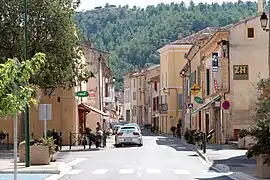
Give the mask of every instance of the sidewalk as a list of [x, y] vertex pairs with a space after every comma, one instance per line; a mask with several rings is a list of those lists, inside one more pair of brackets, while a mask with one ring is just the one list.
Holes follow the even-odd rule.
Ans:
[[263, 180], [257, 177], [257, 175], [256, 160], [251, 158], [252, 159], [248, 159], [245, 154], [248, 150], [244, 150], [238, 149], [229, 145], [209, 144], [207, 144], [206, 154], [204, 154], [202, 150], [196, 149], [197, 153], [207, 162], [214, 168], [215, 168], [220, 171], [225, 172], [233, 172], [232, 176], [236, 179], [243, 180], [254, 180], [258, 179]]
[[198, 155], [208, 163], [211, 167], [212, 168], [219, 172], [223, 172], [232, 174], [229, 177], [235, 180], [263, 180], [265, 179], [258, 178], [257, 175], [256, 160], [254, 159], [248, 159], [245, 155], [245, 154], [247, 150], [241, 150], [229, 145], [207, 144], [206, 154], [202, 153], [204, 152], [193, 145], [186, 143], [186, 142], [182, 136], [182, 139], [181, 139], [166, 135], [162, 134], [160, 135], [176, 139], [181, 143], [191, 150], [196, 151]]

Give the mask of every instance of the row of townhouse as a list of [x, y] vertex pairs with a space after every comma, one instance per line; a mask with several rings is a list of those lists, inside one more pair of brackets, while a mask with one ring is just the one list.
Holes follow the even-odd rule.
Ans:
[[156, 124], [158, 125], [159, 121], [158, 122], [159, 114], [158, 108], [159, 102], [159, 77], [160, 65], [154, 65], [149, 67], [135, 72], [129, 73], [124, 77], [124, 120], [128, 122], [135, 122], [141, 125], [145, 125]]
[[[81, 133], [83, 133], [86, 127], [88, 127], [95, 131], [96, 125], [97, 122], [104, 123], [104, 128], [109, 127], [109, 122], [118, 120], [121, 115], [121, 108], [115, 97], [117, 93], [115, 92], [113, 80], [111, 71], [107, 64], [109, 53], [94, 48], [92, 42], [83, 42], [81, 46], [83, 50], [82, 58], [82, 62], [88, 64], [87, 68], [94, 73], [95, 77], [89, 79], [87, 83], [79, 83], [79, 85], [69, 90], [61, 89], [59, 88], [54, 91], [48, 96], [40, 91], [39, 100], [39, 104], [51, 104], [52, 109], [51, 120], [47, 120], [47, 129], [53, 129], [62, 133], [63, 144], [69, 144], [70, 132], [72, 132], [73, 142], [78, 141]], [[30, 133], [33, 138], [39, 138], [43, 136], [44, 128], [44, 122], [39, 119], [39, 106], [33, 105], [30, 109]], [[12, 118], [8, 118], [4, 120], [0, 120], [0, 130], [10, 134], [10, 142], [13, 143], [13, 122]], [[25, 120], [21, 113], [19, 117], [18, 126], [18, 137], [19, 141], [24, 140], [25, 130]], [[75, 94], [80, 91], [88, 91], [88, 97], [79, 97]]]
[[[269, 34], [261, 27], [260, 20], [262, 9], [259, 7], [257, 16], [246, 18], [234, 24], [231, 24], [224, 27], [208, 27], [183, 39], [179, 33], [179, 39], [159, 49], [160, 57], [160, 65], [157, 69], [158, 74], [151, 80], [147, 80], [147, 75], [150, 74], [148, 69], [128, 74], [125, 78], [125, 101], [124, 112], [126, 120], [141, 123], [150, 123], [155, 125], [160, 132], [171, 134], [170, 130], [172, 126], [177, 126], [178, 121], [181, 123], [182, 135], [186, 129], [195, 129], [207, 133], [214, 129], [214, 134], [213, 143], [226, 143], [229, 141], [237, 141], [240, 130], [248, 127], [253, 124], [253, 117], [255, 110], [258, 92], [256, 88], [256, 83], [263, 78], [268, 78], [270, 73], [269, 68], [268, 52], [269, 44]], [[156, 113], [149, 113], [149, 109], [154, 110], [155, 108], [156, 101], [158, 107]], [[139, 101], [141, 90], [144, 92], [143, 101]], [[144, 111], [137, 111], [141, 105]], [[224, 109], [223, 103], [230, 107]], [[154, 82], [151, 87], [149, 82]], [[149, 101], [144, 100], [149, 97]], [[150, 105], [152, 107], [147, 110]]]

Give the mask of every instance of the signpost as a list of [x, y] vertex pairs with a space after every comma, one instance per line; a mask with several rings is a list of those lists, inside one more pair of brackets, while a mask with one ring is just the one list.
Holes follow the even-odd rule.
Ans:
[[88, 97], [89, 95], [90, 94], [86, 91], [78, 91], [78, 93], [77, 91], [75, 95], [79, 97]]
[[224, 110], [228, 110], [229, 109], [231, 104], [230, 101], [227, 100], [223, 101], [222, 106], [222, 107]]
[[196, 84], [194, 84], [191, 89], [191, 93], [196, 96], [200, 91], [200, 87]]
[[203, 99], [200, 97], [196, 96], [194, 99], [194, 101], [198, 103], [199, 104], [203, 104]]
[[189, 103], [188, 106], [189, 109], [192, 109], [193, 108], [193, 104], [191, 103]]
[[39, 119], [44, 121], [44, 137], [46, 140], [47, 136], [47, 120], [51, 120], [52, 119], [51, 115], [52, 117], [52, 112], [51, 114], [52, 109], [51, 104], [40, 104], [39, 107]]

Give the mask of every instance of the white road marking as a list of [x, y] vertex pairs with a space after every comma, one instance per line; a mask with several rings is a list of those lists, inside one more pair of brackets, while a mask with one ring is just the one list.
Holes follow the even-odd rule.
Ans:
[[134, 172], [134, 170], [132, 169], [121, 169], [118, 174], [133, 174]]
[[148, 174], [161, 174], [161, 171], [158, 169], [147, 169], [146, 172]]
[[142, 172], [140, 171], [142, 171], [142, 167], [140, 166], [139, 165], [138, 170], [137, 177], [141, 177], [142, 176]]
[[141, 171], [142, 169], [142, 167], [140, 165], [138, 168], [138, 171]]
[[84, 170], [82, 169], [72, 169], [72, 170], [67, 173], [67, 174], [72, 175], [78, 174], [82, 172]]
[[93, 174], [91, 175], [103, 175], [107, 173], [108, 169], [97, 169], [91, 173]]
[[187, 170], [181, 169], [173, 169], [173, 170], [176, 175], [180, 175], [189, 174], [191, 173]]
[[223, 173], [217, 172], [212, 170], [210, 171], [207, 170], [203, 171], [204, 176], [205, 175], [212, 176], [228, 176], [234, 173], [231, 172], [225, 173]]
[[78, 158], [66, 164], [69, 166], [74, 166], [79, 163], [83, 161], [87, 160], [87, 158]]

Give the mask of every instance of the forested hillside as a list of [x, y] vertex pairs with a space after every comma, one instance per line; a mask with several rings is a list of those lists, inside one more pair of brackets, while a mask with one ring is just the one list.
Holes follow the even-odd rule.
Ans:
[[253, 2], [223, 3], [221, 6], [216, 3], [210, 4], [203, 4], [195, 5], [192, 1], [187, 6], [185, 3], [175, 4], [177, 3], [165, 4], [162, 3], [156, 6], [149, 6], [144, 9], [137, 7], [130, 7], [126, 6], [113, 8], [106, 8], [77, 13], [75, 18], [84, 38], [92, 40], [96, 45], [97, 48], [111, 52], [110, 62], [109, 63], [114, 72], [118, 81], [118, 89], [121, 85], [121, 80], [124, 73], [133, 69], [153, 64], [159, 63], [159, 56], [157, 49], [170, 42], [176, 40], [179, 32], [186, 36], [204, 28], [210, 26], [223, 26], [232, 23], [249, 16], [256, 14], [257, 8], [257, 4]]

